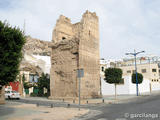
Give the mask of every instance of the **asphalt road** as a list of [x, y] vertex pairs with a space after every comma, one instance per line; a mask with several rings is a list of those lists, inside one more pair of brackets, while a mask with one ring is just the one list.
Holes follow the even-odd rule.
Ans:
[[[127, 101], [124, 103], [111, 104], [107, 104], [89, 105], [81, 106], [82, 108], [86, 108], [90, 109], [91, 112], [89, 114], [82, 116], [78, 118], [72, 119], [75, 120], [160, 120], [160, 94], [153, 94], [155, 95], [148, 96], [138, 97], [132, 100]], [[67, 104], [67, 103], [60, 102], [56, 102], [39, 100], [28, 100], [23, 99], [19, 100], [15, 100], [11, 101], [14, 103], [14, 102], [34, 104], [39, 103], [40, 105], [49, 106], [52, 104], [57, 107], [68, 107]], [[74, 105], [75, 104], [68, 106], [70, 107], [78, 107], [76, 104]], [[0, 112], [3, 112], [1, 111], [5, 109], [1, 107], [0, 107]], [[13, 112], [11, 109], [10, 112]], [[5, 113], [0, 113], [3, 114]], [[10, 102], [9, 100], [8, 102]]]
[[78, 119], [74, 119], [77, 120], [160, 120], [160, 95], [150, 95], [152, 96], [147, 96], [141, 97], [132, 101], [126, 103], [116, 104], [107, 105], [99, 107], [98, 106], [95, 110], [101, 111], [101, 113], [100, 114], [95, 116], [91, 115], [87, 115], [83, 116]]

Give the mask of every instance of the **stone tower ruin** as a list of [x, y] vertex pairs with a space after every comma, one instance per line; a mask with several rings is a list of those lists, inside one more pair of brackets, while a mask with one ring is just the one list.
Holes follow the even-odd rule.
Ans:
[[73, 24], [72, 24], [70, 19], [66, 17], [61, 15], [57, 21], [56, 25], [53, 31], [52, 43], [51, 48], [52, 48], [51, 59], [51, 72], [50, 77], [51, 75], [50, 88], [51, 94], [50, 98], [52, 99], [71, 98], [77, 98], [78, 96], [78, 90], [79, 90], [78, 86], [77, 69], [83, 68], [84, 70], [84, 76], [81, 80], [81, 98], [89, 98], [100, 97], [100, 70], [100, 66], [99, 62], [100, 58], [99, 51], [99, 25], [97, 14], [87, 11], [83, 14], [81, 21], [77, 23]]

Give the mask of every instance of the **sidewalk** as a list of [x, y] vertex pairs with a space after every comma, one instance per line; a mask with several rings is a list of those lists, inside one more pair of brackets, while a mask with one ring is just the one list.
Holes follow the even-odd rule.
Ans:
[[87, 109], [81, 109], [80, 111], [76, 108], [71, 108], [55, 107], [53, 108], [45, 106], [41, 106], [37, 107], [36, 105], [32, 104], [28, 104], [13, 102], [9, 101], [8, 103], [7, 101], [5, 105], [0, 105], [0, 120], [68, 120], [73, 118], [79, 116], [83, 115], [89, 112], [89, 110]]
[[[116, 100], [114, 95], [103, 96], [102, 98], [90, 99], [83, 99], [81, 100], [81, 104], [82, 106], [89, 105], [94, 105], [103, 103], [104, 104], [113, 104], [126, 102], [131, 100], [136, 99], [140, 97], [147, 96], [151, 95], [158, 94], [160, 93], [160, 91], [156, 91], [156, 92], [151, 93], [153, 94], [148, 93], [144, 93], [139, 95], [138, 97], [135, 95], [117, 95], [117, 96]], [[27, 100], [31, 100], [35, 101], [33, 100], [37, 101], [36, 100], [44, 102], [44, 101], [51, 102], [58, 104], [64, 105], [69, 103], [70, 104], [74, 105], [78, 105], [78, 101], [79, 103], [78, 99], [76, 100], [66, 100], [68, 99], [60, 100], [50, 100], [46, 98], [38, 97], [26, 97], [28, 98], [23, 98], [21, 99]]]
[[107, 96], [103, 96], [103, 100], [104, 99], [106, 103], [121, 103], [128, 102], [132, 100], [135, 100], [141, 97], [152, 96], [152, 95], [156, 95], [160, 94], [160, 91], [153, 91], [151, 94], [150, 92], [144, 93], [139, 93], [139, 96], [135, 95], [136, 94], [130, 95], [117, 95], [117, 99], [115, 101], [115, 96], [113, 95]]

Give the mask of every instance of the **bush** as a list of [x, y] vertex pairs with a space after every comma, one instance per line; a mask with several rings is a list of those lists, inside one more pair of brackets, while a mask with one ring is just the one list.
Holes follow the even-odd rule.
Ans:
[[23, 85], [25, 89], [28, 89], [32, 86], [28, 83], [30, 82], [24, 82]]
[[104, 79], [107, 83], [114, 84], [118, 84], [122, 82], [123, 82], [122, 75], [122, 70], [119, 68], [109, 68], [105, 70], [105, 79]]
[[[143, 81], [143, 75], [141, 73], [137, 73], [138, 84], [141, 84]], [[132, 75], [132, 83], [136, 84], [136, 74], [134, 72]]]
[[37, 97], [38, 95], [37, 94], [32, 92], [30, 95], [32, 97]]

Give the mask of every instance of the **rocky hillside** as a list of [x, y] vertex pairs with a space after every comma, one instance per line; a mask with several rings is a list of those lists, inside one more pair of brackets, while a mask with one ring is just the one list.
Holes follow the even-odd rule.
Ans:
[[44, 41], [37, 39], [33, 38], [29, 36], [27, 36], [26, 42], [23, 50], [28, 54], [41, 55], [46, 56], [50, 56], [51, 52], [51, 48], [49, 48], [49, 44], [52, 43], [48, 41]]

